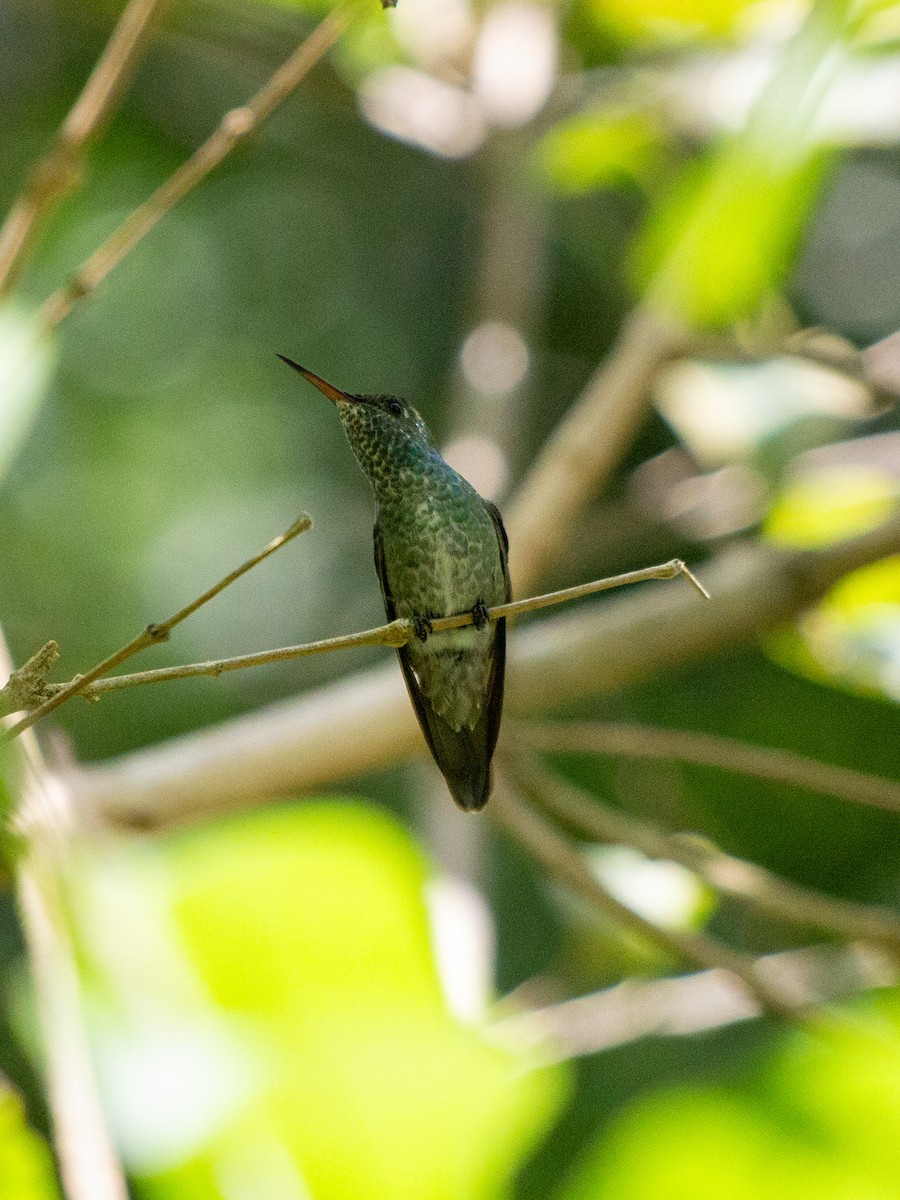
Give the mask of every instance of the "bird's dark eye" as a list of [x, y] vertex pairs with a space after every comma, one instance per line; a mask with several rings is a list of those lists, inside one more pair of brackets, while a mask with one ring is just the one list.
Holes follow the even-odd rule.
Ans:
[[402, 404], [397, 399], [391, 399], [387, 405], [388, 410], [392, 415], [401, 416], [403, 412]]

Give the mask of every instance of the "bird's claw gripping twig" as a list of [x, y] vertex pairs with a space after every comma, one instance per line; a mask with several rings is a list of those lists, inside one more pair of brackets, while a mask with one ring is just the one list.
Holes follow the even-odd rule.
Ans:
[[415, 614], [412, 619], [415, 635], [420, 641], [425, 642], [430, 634], [433, 632], [433, 627], [430, 619], [420, 614]]
[[489, 612], [488, 608], [483, 599], [479, 598], [471, 610], [474, 627], [478, 630], [482, 629], [490, 622]]

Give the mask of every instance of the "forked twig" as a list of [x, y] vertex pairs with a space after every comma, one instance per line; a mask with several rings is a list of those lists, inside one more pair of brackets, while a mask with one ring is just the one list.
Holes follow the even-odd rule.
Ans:
[[552, 824], [523, 801], [498, 787], [488, 809], [494, 821], [512, 835], [551, 877], [558, 880], [622, 928], [631, 930], [675, 959], [707, 969], [721, 969], [735, 977], [765, 1011], [781, 1019], [801, 1019], [805, 1009], [779, 987], [761, 976], [753, 959], [701, 932], [665, 929], [641, 916], [617, 900], [594, 875], [576, 845]]
[[[527, 1044], [542, 1062], [555, 1062], [598, 1053], [650, 1036], [676, 1037], [693, 1035], [759, 1017], [761, 1008], [752, 997], [738, 993], [722, 970], [712, 969], [688, 975], [646, 979], [631, 978], [594, 993], [501, 1016], [492, 1027], [492, 1034], [519, 1048]], [[792, 992], [812, 1004], [818, 1001], [846, 999], [868, 989], [896, 985], [898, 970], [870, 948], [856, 945], [844, 948], [816, 947], [787, 950], [755, 958], [755, 971], [770, 983], [790, 986]], [[525, 998], [514, 993], [512, 1004]]]
[[0, 231], [0, 298], [7, 296], [15, 285], [35, 236], [43, 222], [66, 195], [79, 185], [84, 152], [91, 138], [97, 135], [113, 111], [147, 45], [154, 20], [170, 0], [129, 0], [84, 87], [63, 122], [49, 151], [33, 170], [22, 192], [14, 201]]
[[246, 573], [294, 538], [311, 527], [313, 521], [304, 513], [286, 532], [273, 540], [264, 549], [230, 572], [220, 581], [163, 622], [150, 624], [129, 642], [85, 673], [71, 680], [5, 732], [2, 740], [9, 740], [32, 726], [39, 720], [75, 695], [84, 693], [90, 685], [122, 663], [150, 646], [166, 641], [174, 628]]
[[277, 71], [246, 104], [225, 114], [216, 130], [145, 202], [136, 208], [93, 254], [84, 261], [70, 282], [51, 296], [40, 311], [44, 328], [53, 328], [69, 313], [76, 302], [93, 291], [137, 243], [151, 231], [164, 215], [195, 188], [237, 145], [248, 137], [281, 105], [348, 27], [354, 14], [354, 5], [345, 3], [331, 11]]

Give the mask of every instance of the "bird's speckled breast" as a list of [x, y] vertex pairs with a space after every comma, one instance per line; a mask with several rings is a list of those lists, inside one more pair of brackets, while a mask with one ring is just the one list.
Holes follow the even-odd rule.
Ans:
[[[379, 496], [379, 522], [383, 539], [386, 575], [398, 615], [433, 618], [471, 610], [480, 599], [489, 607], [505, 601], [505, 578], [496, 528], [483, 500], [466, 481], [439, 460], [433, 471], [422, 471], [388, 496]], [[480, 631], [472, 627], [431, 635], [426, 642], [412, 642], [409, 647], [410, 660], [422, 688], [434, 708], [457, 730], [475, 725], [485, 703], [492, 665], [491, 645], [496, 631], [490, 624]]]

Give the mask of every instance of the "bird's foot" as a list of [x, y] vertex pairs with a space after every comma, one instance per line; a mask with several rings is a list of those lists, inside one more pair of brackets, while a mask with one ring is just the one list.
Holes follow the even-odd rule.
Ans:
[[483, 599], [479, 598], [471, 611], [474, 625], [477, 630], [483, 629], [490, 622], [489, 612], [488, 608]]
[[430, 634], [434, 631], [431, 620], [423, 615], [417, 613], [411, 618], [416, 638], [417, 637], [420, 641], [425, 642]]

